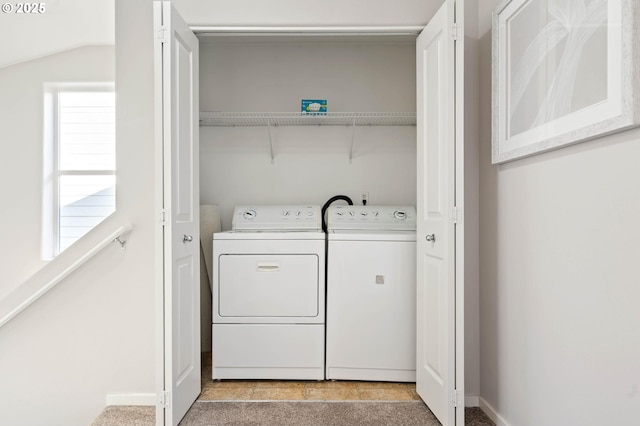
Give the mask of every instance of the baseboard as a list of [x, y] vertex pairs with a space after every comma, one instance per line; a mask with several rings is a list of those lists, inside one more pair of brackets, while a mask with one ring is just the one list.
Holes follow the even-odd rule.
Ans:
[[106, 405], [109, 406], [154, 406], [156, 402], [156, 395], [152, 393], [145, 393], [143, 394], [107, 394], [106, 399]]
[[480, 397], [478, 396], [465, 396], [465, 407], [479, 407], [480, 405]]
[[486, 415], [498, 426], [510, 426], [509, 424], [483, 397], [479, 397], [479, 406]]

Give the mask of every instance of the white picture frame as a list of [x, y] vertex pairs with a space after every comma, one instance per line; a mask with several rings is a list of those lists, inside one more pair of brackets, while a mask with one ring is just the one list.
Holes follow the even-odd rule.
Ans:
[[492, 34], [492, 164], [498, 164], [602, 136], [640, 125], [640, 42], [639, 38], [640, 14], [640, 2], [633, 0], [503, 0], [494, 11]]

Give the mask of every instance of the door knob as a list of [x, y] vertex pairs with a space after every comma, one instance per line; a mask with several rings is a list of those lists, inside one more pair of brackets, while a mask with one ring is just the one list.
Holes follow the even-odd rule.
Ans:
[[183, 243], [191, 242], [193, 239], [194, 238], [190, 235], [186, 235], [186, 233], [183, 237]]
[[435, 243], [436, 239], [435, 234], [430, 234], [426, 236], [426, 241]]

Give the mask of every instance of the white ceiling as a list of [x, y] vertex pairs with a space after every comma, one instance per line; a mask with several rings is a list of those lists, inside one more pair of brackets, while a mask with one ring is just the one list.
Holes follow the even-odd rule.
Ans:
[[445, 0], [171, 0], [177, 10], [190, 26], [200, 26], [209, 25], [218, 26], [403, 26], [426, 25]]
[[0, 13], [0, 35], [4, 41], [0, 45], [0, 67], [3, 67], [46, 56], [74, 48], [90, 45], [115, 45], [115, 17], [114, 0], [48, 0], [44, 3], [47, 9], [41, 14]]

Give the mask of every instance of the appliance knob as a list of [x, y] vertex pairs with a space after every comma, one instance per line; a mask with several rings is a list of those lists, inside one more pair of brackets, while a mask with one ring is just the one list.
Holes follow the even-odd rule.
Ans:
[[359, 214], [363, 217], [365, 217], [369, 214], [365, 211], [363, 211]]
[[354, 216], [354, 212], [353, 211], [349, 211], [349, 215], [352, 216]]
[[243, 215], [244, 219], [250, 219], [248, 220], [254, 219], [257, 215], [256, 211], [254, 210], [247, 210], [243, 212]]
[[400, 220], [405, 220], [407, 215], [405, 211], [403, 210], [396, 210], [393, 215], [394, 218]]

